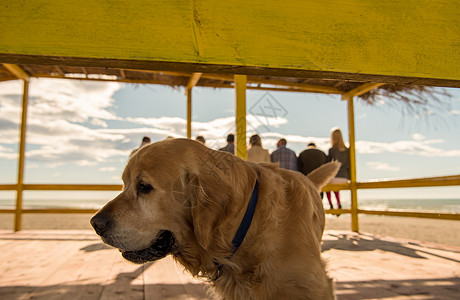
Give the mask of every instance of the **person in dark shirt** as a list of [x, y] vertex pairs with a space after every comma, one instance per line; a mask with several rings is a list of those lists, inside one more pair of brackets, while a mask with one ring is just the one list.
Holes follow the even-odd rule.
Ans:
[[232, 154], [235, 154], [234, 143], [234, 134], [228, 134], [227, 139], [227, 145], [224, 147], [219, 149], [220, 151], [224, 151], [228, 152]]
[[[309, 143], [306, 149], [299, 154], [298, 161], [298, 171], [305, 175], [309, 174], [311, 172], [322, 165], [327, 162], [327, 157], [325, 153], [321, 150], [316, 148], [316, 143]], [[323, 197], [323, 191], [320, 194], [321, 200]]]
[[327, 157], [325, 153], [321, 150], [316, 148], [316, 143], [309, 143], [306, 149], [301, 152], [298, 158], [298, 170], [305, 175], [309, 174], [312, 171], [327, 162]]
[[[340, 184], [347, 183], [350, 177], [349, 174], [349, 167], [350, 163], [349, 158], [349, 148], [346, 147], [340, 129], [334, 127], [331, 132], [331, 143], [332, 147], [328, 150], [328, 161], [337, 161], [341, 163], [341, 166], [335, 178], [333, 178], [329, 183], [336, 184]], [[338, 207], [340, 209], [342, 208], [340, 200], [340, 196], [339, 191], [333, 191], [336, 198]], [[333, 209], [331, 198], [331, 192], [326, 192], [329, 204], [331, 209]]]

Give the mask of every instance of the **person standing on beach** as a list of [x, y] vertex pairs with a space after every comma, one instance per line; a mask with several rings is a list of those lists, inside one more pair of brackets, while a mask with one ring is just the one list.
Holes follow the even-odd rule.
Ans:
[[221, 151], [225, 151], [230, 153], [232, 154], [236, 153], [234, 151], [234, 134], [228, 134], [227, 137], [227, 145], [225, 147], [218, 149]]
[[250, 142], [250, 147], [247, 152], [248, 158], [247, 160], [253, 162], [259, 163], [266, 162], [270, 163], [270, 156], [268, 150], [264, 149], [262, 145], [261, 139], [259, 135], [255, 134], [250, 137], [249, 144]]
[[134, 155], [138, 150], [144, 146], [149, 145], [151, 143], [151, 139], [147, 136], [144, 136], [142, 140], [141, 145], [136, 149], [131, 152], [130, 157]]
[[271, 162], [275, 163], [279, 163], [280, 167], [283, 168], [290, 170], [297, 171], [297, 157], [295, 152], [290, 149], [286, 147], [287, 143], [286, 139], [283, 138], [278, 141], [277, 146], [277, 150], [274, 151], [271, 155]]
[[[331, 180], [330, 183], [335, 184], [340, 184], [347, 183], [350, 177], [349, 174], [349, 167], [350, 163], [349, 158], [349, 149], [345, 145], [341, 131], [339, 128], [332, 128], [330, 137], [331, 141], [331, 147], [328, 152], [328, 161], [337, 161], [341, 163], [341, 167], [336, 175], [336, 177]], [[337, 201], [338, 209], [342, 208], [340, 200], [340, 196], [339, 191], [333, 191]], [[326, 192], [326, 193], [330, 207], [330, 209], [333, 209], [331, 198], [331, 192]]]

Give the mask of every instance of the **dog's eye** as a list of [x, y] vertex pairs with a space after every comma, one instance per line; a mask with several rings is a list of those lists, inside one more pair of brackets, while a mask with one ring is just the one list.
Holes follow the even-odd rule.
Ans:
[[138, 194], [146, 194], [150, 193], [153, 189], [153, 186], [147, 183], [141, 182], [140, 181], [137, 185], [137, 190]]

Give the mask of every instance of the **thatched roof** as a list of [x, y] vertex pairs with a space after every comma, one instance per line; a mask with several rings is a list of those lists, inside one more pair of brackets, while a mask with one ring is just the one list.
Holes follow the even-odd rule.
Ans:
[[[47, 65], [19, 64], [20, 68], [31, 77], [46, 78], [67, 78], [104, 81], [111, 81], [133, 83], [166, 85], [175, 88], [188, 86], [194, 73], [180, 72], [122, 69], [94, 67], [59, 66]], [[332, 94], [345, 94], [362, 86], [367, 83], [352, 80], [290, 77], [248, 75], [248, 89], [282, 91], [308, 92]], [[397, 101], [401, 101], [410, 104], [424, 104], [423, 99], [433, 91], [429, 87], [406, 85], [385, 84], [357, 96], [369, 104], [375, 103], [381, 95]], [[233, 75], [223, 74], [210, 74], [202, 73], [195, 86], [218, 88], [234, 88]], [[0, 63], [0, 81], [4, 81], [18, 79], [9, 69]]]

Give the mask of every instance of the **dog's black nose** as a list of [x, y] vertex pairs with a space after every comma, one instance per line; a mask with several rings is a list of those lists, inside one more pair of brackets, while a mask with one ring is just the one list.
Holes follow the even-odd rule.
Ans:
[[96, 214], [90, 221], [90, 223], [98, 235], [101, 235], [108, 229], [110, 221], [107, 215], [103, 214]]

